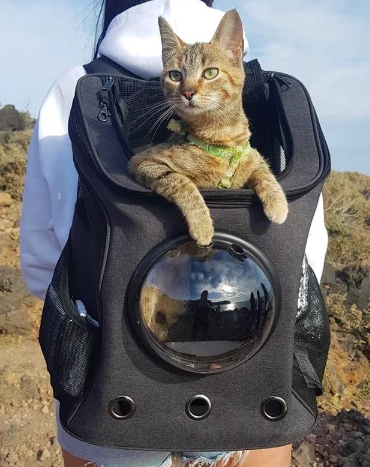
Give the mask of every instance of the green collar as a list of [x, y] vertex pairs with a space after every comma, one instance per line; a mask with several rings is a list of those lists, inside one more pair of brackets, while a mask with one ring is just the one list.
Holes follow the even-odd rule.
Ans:
[[240, 161], [240, 159], [248, 155], [251, 151], [251, 147], [249, 141], [242, 146], [229, 147], [220, 145], [211, 145], [196, 137], [187, 133], [186, 132], [182, 123], [177, 120], [173, 119], [168, 123], [168, 129], [173, 132], [177, 133], [186, 137], [187, 141], [191, 144], [197, 146], [212, 156], [223, 158], [229, 161], [229, 165], [225, 175], [218, 184], [218, 188], [231, 188], [231, 179], [235, 173]]

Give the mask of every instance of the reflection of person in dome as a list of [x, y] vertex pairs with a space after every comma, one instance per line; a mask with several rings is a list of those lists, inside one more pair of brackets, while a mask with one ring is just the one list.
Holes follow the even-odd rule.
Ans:
[[[210, 323], [210, 311], [216, 311], [212, 303], [208, 298], [208, 291], [204, 290], [201, 294], [201, 298], [194, 303], [195, 317], [192, 331], [192, 335], [194, 340], [207, 340], [208, 336], [208, 332]], [[199, 337], [200, 331], [201, 333]]]

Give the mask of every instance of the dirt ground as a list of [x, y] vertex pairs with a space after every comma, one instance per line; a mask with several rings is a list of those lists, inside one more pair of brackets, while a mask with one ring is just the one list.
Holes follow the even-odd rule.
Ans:
[[35, 467], [62, 467], [60, 448], [56, 442], [55, 431], [54, 401], [49, 384], [49, 379], [41, 352], [37, 341], [33, 341], [22, 338], [2, 338], [0, 348], [0, 392], [1, 396], [0, 409], [0, 466]]

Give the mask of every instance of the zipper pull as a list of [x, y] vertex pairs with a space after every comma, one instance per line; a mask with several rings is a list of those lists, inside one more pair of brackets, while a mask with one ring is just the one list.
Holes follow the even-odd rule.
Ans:
[[99, 121], [104, 122], [108, 122], [109, 118], [111, 115], [109, 111], [109, 92], [111, 89], [114, 83], [114, 79], [112, 77], [108, 77], [103, 87], [99, 93], [98, 92], [99, 101], [100, 99], [99, 105], [101, 109], [101, 110], [97, 117]]

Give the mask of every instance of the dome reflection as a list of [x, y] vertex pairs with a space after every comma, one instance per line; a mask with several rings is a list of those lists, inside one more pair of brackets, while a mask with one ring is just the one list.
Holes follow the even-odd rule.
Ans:
[[139, 306], [139, 318], [148, 345], [162, 358], [185, 370], [196, 372], [212, 372], [221, 371], [234, 367], [254, 355], [268, 338], [277, 317], [276, 306], [276, 292], [270, 278], [271, 274], [261, 260], [256, 258], [256, 249], [248, 250], [248, 244], [241, 241], [236, 244], [223, 240], [215, 243], [211, 248], [201, 248], [191, 241], [175, 247], [159, 257], [146, 273], [141, 288]]

